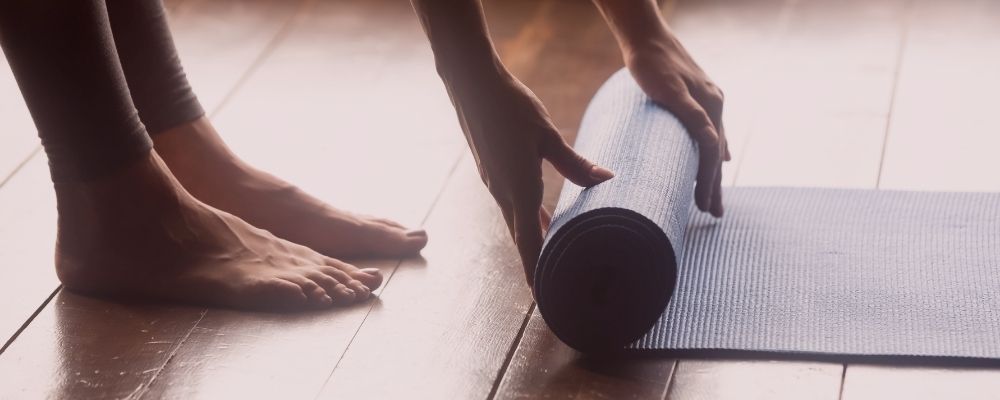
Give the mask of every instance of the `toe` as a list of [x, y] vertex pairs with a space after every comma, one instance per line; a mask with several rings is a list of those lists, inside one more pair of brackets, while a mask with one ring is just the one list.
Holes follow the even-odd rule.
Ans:
[[274, 279], [262, 280], [248, 285], [242, 293], [232, 296], [231, 303], [239, 309], [248, 306], [253, 309], [289, 310], [304, 308], [309, 301], [308, 297], [303, 291], [300, 285], [286, 280], [274, 278]]
[[[307, 277], [315, 282], [323, 288], [326, 294], [334, 293], [340, 290], [340, 286], [345, 286], [355, 292], [355, 300], [363, 300], [368, 298], [371, 291], [360, 282], [351, 278], [344, 273], [338, 270], [332, 274], [320, 269], [316, 269], [306, 273]], [[337, 279], [333, 275], [339, 276], [342, 282]]]
[[380, 287], [383, 282], [383, 276], [380, 270], [376, 268], [364, 268], [366, 269], [361, 269], [354, 273], [350, 273], [351, 277], [363, 283], [368, 288], [373, 291], [379, 287]]
[[343, 284], [338, 284], [330, 295], [333, 299], [335, 303], [340, 304], [348, 304], [352, 303], [356, 301], [358, 296], [355, 291], [349, 288]]
[[363, 300], [368, 298], [371, 294], [371, 290], [361, 282], [357, 280], [352, 280], [347, 283], [346, 282], [346, 286], [354, 291], [356, 295], [356, 300]]
[[395, 221], [383, 218], [376, 218], [372, 221], [391, 227], [405, 230], [406, 228], [405, 226]]
[[428, 242], [428, 236], [425, 230], [421, 229], [416, 230], [412, 230], [405, 232], [404, 246], [402, 246], [403, 254], [416, 254], [426, 246]]
[[408, 230], [404, 228], [389, 227], [384, 225], [375, 225], [371, 233], [366, 239], [368, 251], [371, 255], [380, 256], [410, 256], [416, 254], [427, 245], [428, 239], [426, 231], [419, 229]]
[[[339, 273], [334, 277], [343, 283], [347, 283], [351, 279], [359, 281], [371, 291], [376, 289], [383, 283], [383, 277], [381, 273], [378, 269], [374, 268], [359, 269], [354, 266], [332, 258], [326, 258], [327, 264]], [[348, 279], [343, 279], [339, 278], [340, 274], [346, 275]], [[330, 273], [337, 274], [331, 271]]]
[[317, 283], [303, 275], [297, 274], [288, 274], [281, 277], [281, 278], [299, 285], [302, 292], [306, 294], [309, 304], [313, 306], [320, 307], [329, 306], [332, 302], [330, 301], [333, 296]]

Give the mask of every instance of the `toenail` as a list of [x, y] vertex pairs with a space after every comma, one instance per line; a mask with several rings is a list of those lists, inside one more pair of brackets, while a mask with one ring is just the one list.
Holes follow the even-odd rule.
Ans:
[[354, 294], [354, 291], [345, 285], [343, 284], [337, 284], [336, 289], [347, 294]]
[[410, 237], [421, 236], [426, 236], [426, 231], [422, 229], [416, 229], [414, 230], [410, 230], [406, 232], [406, 236]]

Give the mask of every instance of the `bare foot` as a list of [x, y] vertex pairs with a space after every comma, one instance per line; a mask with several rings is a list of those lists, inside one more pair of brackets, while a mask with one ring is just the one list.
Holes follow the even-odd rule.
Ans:
[[154, 151], [147, 156], [111, 176], [92, 182], [56, 184], [59, 218], [56, 264], [58, 275], [68, 289], [95, 295], [133, 298], [260, 310], [271, 309], [294, 310], [353, 303], [366, 299], [383, 281], [377, 269], [362, 270], [299, 245], [280, 239], [233, 216], [204, 204], [185, 191]]
[[153, 135], [156, 150], [185, 188], [197, 198], [208, 204], [231, 213], [282, 238], [304, 245], [326, 255], [336, 257], [381, 256], [405, 256], [417, 254], [427, 243], [426, 231], [410, 230], [393, 221], [356, 215], [333, 207], [280, 179], [247, 164], [233, 154], [205, 117]]

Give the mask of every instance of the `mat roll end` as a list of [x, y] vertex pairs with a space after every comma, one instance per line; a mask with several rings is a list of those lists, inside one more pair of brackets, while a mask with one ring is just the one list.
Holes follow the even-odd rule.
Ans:
[[594, 353], [618, 351], [641, 337], [655, 324], [672, 296], [677, 278], [676, 259], [670, 241], [659, 226], [644, 216], [634, 211], [618, 208], [599, 208], [577, 216], [554, 232], [540, 257], [536, 271], [534, 288], [539, 309], [548, 326], [561, 340], [581, 352]]

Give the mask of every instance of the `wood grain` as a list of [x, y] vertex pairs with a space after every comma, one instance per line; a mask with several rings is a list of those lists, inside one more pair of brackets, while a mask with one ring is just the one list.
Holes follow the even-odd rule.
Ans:
[[53, 294], [59, 284], [52, 266], [56, 220], [55, 203], [44, 155], [39, 154], [30, 161], [0, 189], [0, 257], [3, 261], [0, 265], [0, 318], [0, 345], [5, 347], [31, 315]]
[[[449, 101], [435, 73], [429, 49], [408, 4], [401, 2], [351, 3], [324, 1], [309, 4], [281, 43], [214, 120], [219, 130], [242, 157], [295, 183], [337, 207], [390, 217], [412, 226], [421, 225], [465, 146]], [[376, 313], [389, 299], [383, 294], [380, 299], [350, 308], [288, 316], [210, 310], [151, 387], [148, 397], [209, 398], [235, 397], [246, 398], [313, 398], [321, 389], [370, 312]], [[399, 259], [358, 261], [358, 266], [382, 268], [390, 283]], [[419, 258], [402, 268], [418, 268]], [[408, 325], [406, 321], [396, 321], [397, 330]], [[432, 242], [443, 240], [432, 230]]]
[[0, 358], [0, 398], [138, 398], [169, 357], [184, 340], [186, 333], [201, 316], [201, 311], [179, 312], [176, 308], [136, 305], [126, 305], [60, 292], [32, 322], [28, 328]]
[[[290, 3], [271, 0], [170, 0], [171, 21], [190, 79], [223, 135], [242, 156], [338, 206], [428, 227], [432, 241], [421, 259], [364, 261], [393, 274], [376, 301], [330, 312], [284, 315], [123, 304], [58, 293], [0, 356], [0, 398], [220, 398], [225, 397], [276, 398], [554, 398], [833, 399], [880, 398], [996, 398], [999, 370], [877, 366], [800, 362], [651, 359], [600, 360], [584, 357], [557, 341], [533, 307], [505, 227], [477, 177], [422, 33], [405, 1], [309, 1]], [[725, 168], [727, 185], [765, 184], [935, 190], [995, 190], [1000, 124], [992, 119], [993, 93], [1000, 89], [1000, 5], [986, 0], [910, 1], [683, 0], [663, 6], [674, 11], [671, 26], [727, 95], [726, 127], [736, 159]], [[504, 61], [545, 103], [570, 142], [591, 94], [621, 63], [612, 39], [589, 3], [562, 0], [494, 0], [485, 6]], [[0, 74], [0, 253], [0, 334], [9, 339], [58, 286], [51, 265], [54, 205], [43, 155], [36, 156], [2, 184], [38, 145], [33, 126], [10, 75]], [[546, 205], [553, 206], [562, 180], [546, 166]]]
[[682, 360], [679, 364], [667, 397], [671, 399], [744, 399], [748, 400], [755, 399], [765, 400], [776, 399], [838, 399], [841, 382], [841, 369], [839, 365], [823, 363], [769, 361], [728, 361]]
[[[1000, 171], [1000, 162], [995, 150], [1000, 144], [1000, 124], [993, 115], [996, 107], [992, 94], [1000, 90], [1000, 29], [996, 22], [1000, 17], [1000, 4], [986, 1], [963, 1], [949, 2], [915, 1], [908, 13], [909, 26], [902, 60], [879, 187], [888, 189], [925, 190], [997, 191], [1000, 187], [989, 171]], [[915, 399], [996, 399], [1000, 390], [1000, 369], [943, 368], [848, 365], [845, 377], [843, 399], [848, 400], [896, 398]]]
[[937, 399], [978, 400], [997, 399], [1000, 392], [1000, 371], [988, 369], [956, 368], [951, 369], [918, 367], [861, 365], [853, 364], [848, 366], [845, 377], [842, 400], [872, 399]]
[[490, 391], [522, 325], [532, 301], [524, 280], [521, 267], [500, 214], [478, 176], [469, 156], [457, 169], [454, 179], [446, 189], [425, 225], [433, 237], [421, 260], [405, 261], [387, 284], [372, 312], [367, 318], [319, 398], [485, 398]]
[[[204, 310], [187, 308], [147, 308], [108, 302], [60, 293], [53, 302], [48, 303], [0, 357], [0, 369], [3, 373], [0, 398], [124, 397], [140, 395], [146, 391], [149, 383], [202, 316]], [[0, 193], [22, 204], [13, 203], [0, 205], [0, 213], [18, 216], [0, 229], [3, 246], [0, 253], [16, 261], [3, 264], [5, 276], [21, 276], [20, 280], [5, 279], [3, 285], [17, 285], [18, 290], [4, 291], [10, 293], [32, 290], [2, 309], [16, 311], [19, 315], [1, 315], [3, 323], [13, 326], [22, 324], [58, 286], [51, 261], [55, 233], [55, 206], [50, 187], [42, 156], [38, 156], [11, 180], [12, 184]], [[270, 38], [277, 34], [297, 8], [295, 4], [286, 4], [284, 14], [277, 8], [246, 8], [242, 14], [244, 3], [233, 1], [190, 0], [179, 4], [200, 19], [188, 23], [183, 13], [171, 16], [173, 25], [183, 27], [186, 33], [177, 37], [178, 47], [189, 73], [194, 77], [200, 71], [218, 74], [213, 66], [229, 64], [231, 68], [214, 82], [239, 83], [228, 77], [243, 75], [259, 57], [251, 51], [265, 51]], [[202, 100], [208, 110], [217, 109], [229, 90], [223, 83], [208, 86]], [[225, 47], [218, 41], [214, 47], [206, 42], [227, 39], [234, 53], [213, 51]], [[188, 41], [198, 41], [204, 50], [188, 51]], [[227, 37], [228, 28], [237, 32]], [[61, 377], [54, 386], [52, 377]], [[6, 268], [20, 268], [15, 273]], [[249, 18], [256, 11], [257, 19]]]
[[660, 358], [633, 358], [605, 359], [588, 357], [567, 346], [552, 334], [539, 313], [535, 310], [523, 334], [522, 338], [506, 372], [498, 387], [495, 399], [530, 399], [542, 397], [556, 399], [602, 398], [616, 399], [638, 399], [663, 398], [675, 367], [675, 360]]

